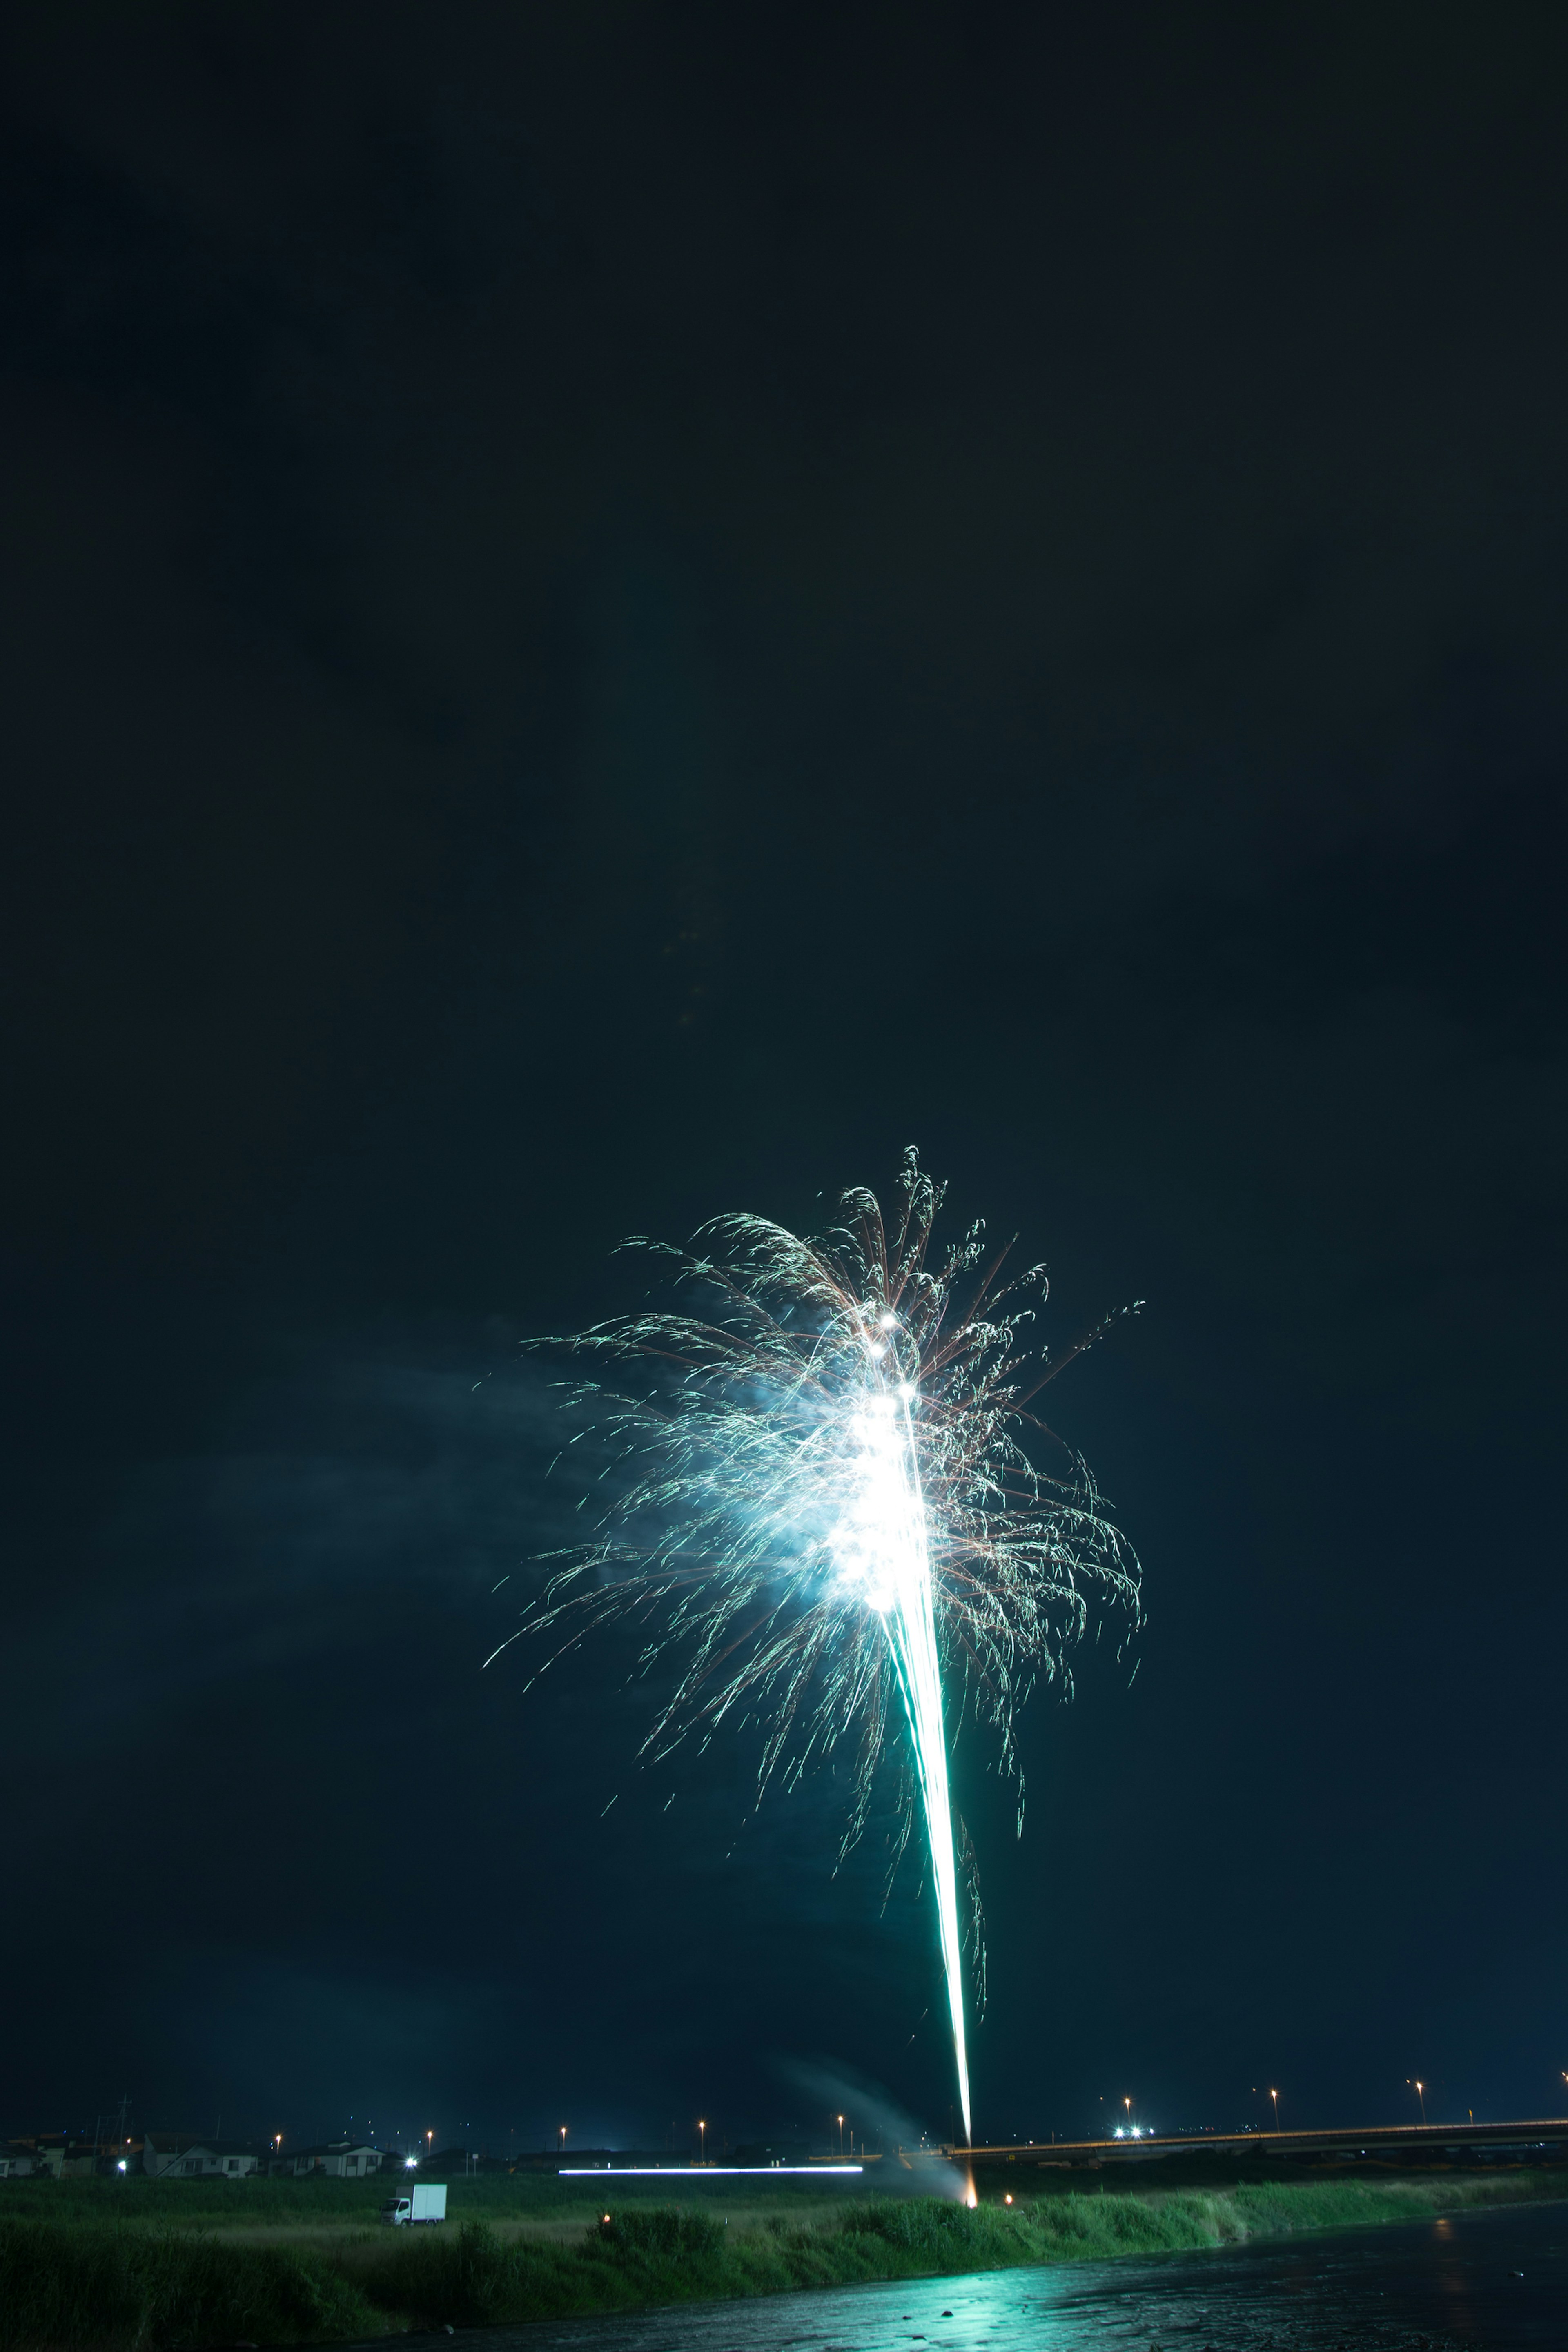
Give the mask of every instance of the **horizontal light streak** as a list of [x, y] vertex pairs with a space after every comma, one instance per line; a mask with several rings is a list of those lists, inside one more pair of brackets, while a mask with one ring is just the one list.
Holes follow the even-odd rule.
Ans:
[[699, 2173], [708, 2176], [777, 2178], [785, 2174], [816, 2178], [828, 2175], [860, 2174], [864, 2168], [860, 2163], [836, 2162], [789, 2166], [725, 2166], [696, 2164], [683, 2166], [558, 2168], [558, 2177], [594, 2179], [640, 2177], [685, 2178]]

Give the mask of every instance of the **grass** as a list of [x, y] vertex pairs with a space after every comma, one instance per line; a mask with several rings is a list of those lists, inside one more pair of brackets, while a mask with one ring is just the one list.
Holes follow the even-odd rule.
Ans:
[[[162, 2180], [133, 2175], [121, 2179], [23, 2179], [0, 2183], [0, 2217], [98, 2222], [162, 2223], [174, 2229], [288, 2234], [374, 2229], [383, 2203], [406, 2183], [397, 2175], [354, 2180], [268, 2179]], [[448, 2213], [457, 2220], [486, 2220], [503, 2228], [520, 2222], [582, 2226], [600, 2212], [603, 2189], [597, 2180], [562, 2182], [553, 2172], [521, 2171], [460, 2177], [448, 2182]], [[815, 2215], [836, 2211], [855, 2190], [832, 2181], [714, 2181], [695, 2168], [654, 2179], [614, 2181], [616, 2205], [708, 2201], [724, 2210], [780, 2210]]]
[[[986, 2195], [973, 2210], [946, 2199], [860, 2193], [833, 2207], [813, 2189], [808, 2203], [718, 2193], [718, 2184], [694, 2184], [681, 2206], [616, 2195], [610, 2215], [564, 2231], [558, 2184], [555, 2204], [512, 2181], [453, 2184], [487, 2194], [463, 2200], [447, 2230], [374, 2233], [374, 2198], [316, 2206], [338, 2224], [300, 2242], [266, 2242], [298, 2214], [279, 2200], [244, 2245], [190, 2224], [173, 2226], [160, 2201], [146, 2200], [140, 2221], [110, 2200], [73, 2199], [74, 2217], [47, 2219], [0, 2205], [0, 2346], [6, 2352], [170, 2352], [217, 2343], [301, 2344], [386, 2335], [409, 2326], [478, 2326], [880, 2280], [1191, 2250], [1294, 2232], [1426, 2218], [1466, 2206], [1568, 2196], [1568, 2177], [1541, 2170], [1242, 2183], [1226, 2187], [1019, 2190], [1012, 2207]], [[533, 2215], [552, 2235], [506, 2228]]]
[[326, 2254], [308, 2255], [269, 2248], [238, 2249], [183, 2233], [16, 2221], [0, 2223], [0, 2343], [9, 2347], [110, 2347], [205, 2346], [217, 2342], [310, 2343], [386, 2332], [386, 2317]]

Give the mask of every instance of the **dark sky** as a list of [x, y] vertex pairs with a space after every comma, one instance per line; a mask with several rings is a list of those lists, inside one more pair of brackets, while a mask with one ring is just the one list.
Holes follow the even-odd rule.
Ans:
[[945, 2132], [950, 2093], [933, 1933], [911, 1871], [880, 1912], [883, 1820], [833, 1877], [842, 1789], [825, 1777], [752, 1816], [742, 1748], [637, 1771], [651, 1703], [613, 1639], [527, 1696], [518, 1652], [481, 1675], [552, 1536], [547, 1394], [517, 1340], [627, 1305], [626, 1231], [680, 1236], [728, 1206], [809, 1220], [845, 1181], [889, 1185], [905, 1143], [1053, 1272], [1053, 1344], [1134, 1297], [1148, 1307], [1053, 1392], [1147, 1568], [1137, 1681], [1103, 1643], [1025, 1718], [1026, 1834], [973, 1742], [956, 1759], [988, 1905], [992, 2006], [973, 2042], [977, 2133], [1079, 2133], [1127, 2094], [1162, 2125], [1295, 2120], [1399, 2117], [1420, 2074], [1436, 2114], [1551, 2112], [1567, 2063], [1562, 1536], [1568, 493], [1564, 34], [1553, 11], [393, 6], [63, 7], [11, 12], [0, 144], [6, 1006], [4, 1995], [3, 2128], [81, 2124], [128, 2093], [138, 2122], [530, 2141], [820, 2128], [837, 2083]]

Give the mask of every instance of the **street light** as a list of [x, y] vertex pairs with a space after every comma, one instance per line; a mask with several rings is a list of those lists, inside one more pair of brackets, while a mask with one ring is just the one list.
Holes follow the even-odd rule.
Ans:
[[844, 2126], [845, 2118], [841, 2113], [837, 2117], [840, 2137], [840, 2156], [842, 2159], [844, 2152]]
[[1420, 2105], [1423, 2126], [1426, 2126], [1426, 2119], [1425, 2115], [1424, 2094], [1424, 2085], [1420, 2081], [1416, 2081], [1415, 2084]]
[[699, 2123], [700, 2136], [700, 2162], [705, 2164], [705, 2135], [706, 2127], [705, 2119], [700, 2119]]
[[565, 2150], [568, 2127], [563, 2125], [558, 2127], [561, 2145], [561, 2152], [563, 2159]]
[[1274, 2127], [1277, 2134], [1279, 2127], [1278, 2103], [1279, 2094], [1277, 2089], [1271, 2089], [1269, 2095], [1274, 2105]]

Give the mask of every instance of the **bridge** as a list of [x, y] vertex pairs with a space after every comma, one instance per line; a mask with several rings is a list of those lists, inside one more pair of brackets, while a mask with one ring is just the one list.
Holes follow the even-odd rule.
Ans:
[[1553, 2156], [1568, 2159], [1568, 2117], [1489, 2123], [1439, 2123], [1295, 2130], [1195, 2131], [1168, 2135], [1144, 2134], [1084, 2141], [943, 2147], [941, 2153], [954, 2163], [1011, 2164], [1045, 2169], [1103, 2167], [1200, 2155], [1221, 2156], [1228, 2160], [1307, 2158], [1434, 2162], [1482, 2151], [1540, 2161]]

